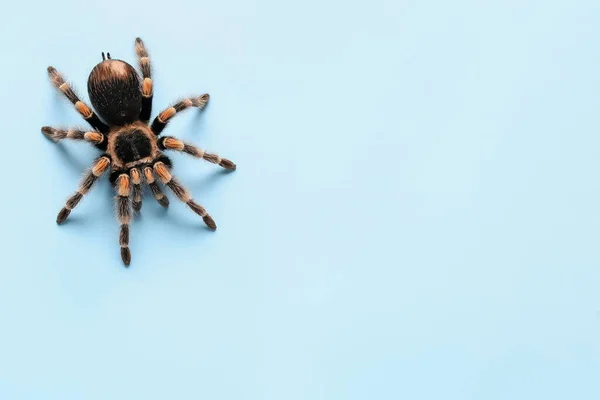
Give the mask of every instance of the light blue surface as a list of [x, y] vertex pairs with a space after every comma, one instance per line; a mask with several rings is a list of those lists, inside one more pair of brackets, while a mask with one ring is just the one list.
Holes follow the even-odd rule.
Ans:
[[[40, 3], [16, 2], [4, 8], [0, 27], [3, 190], [0, 196], [3, 258], [0, 269], [0, 399], [7, 399], [543, 399], [600, 399], [600, 161], [600, 3], [596, 1], [421, 1], [187, 2], [60, 1]], [[83, 143], [52, 144], [40, 134], [40, 126], [85, 126], [75, 111], [51, 89], [45, 67], [53, 64], [85, 94], [87, 76], [104, 51], [133, 63], [135, 36], [145, 39], [155, 68], [155, 113], [182, 95], [210, 92], [212, 99], [204, 114], [188, 110], [165, 131], [235, 160], [239, 167], [234, 174], [223, 174], [214, 165], [174, 154], [175, 172], [214, 217], [220, 229], [209, 233], [200, 219], [173, 198], [166, 213], [148, 196], [131, 230], [132, 267], [121, 265], [111, 191], [106, 179], [88, 195], [62, 227], [54, 219], [97, 152]]]

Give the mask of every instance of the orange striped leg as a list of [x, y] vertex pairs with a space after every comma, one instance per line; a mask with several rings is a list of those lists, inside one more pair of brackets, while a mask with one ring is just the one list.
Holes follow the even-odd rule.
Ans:
[[56, 69], [51, 66], [48, 69], [50, 79], [53, 85], [66, 96], [88, 123], [102, 133], [107, 133], [109, 129], [107, 125], [103, 123], [87, 104], [81, 101], [73, 89], [58, 72]]
[[65, 130], [61, 129], [57, 129], [47, 126], [41, 127], [41, 130], [44, 135], [53, 141], [57, 142], [63, 139], [84, 140], [92, 144], [97, 147], [104, 149], [106, 148], [106, 144], [105, 137], [102, 133], [94, 131], [86, 131], [74, 129]]
[[131, 179], [132, 187], [132, 205], [135, 212], [139, 212], [142, 207], [142, 193], [141, 184], [142, 176], [140, 170], [137, 168], [132, 168], [129, 173]]
[[153, 131], [158, 136], [166, 126], [170, 119], [177, 114], [190, 107], [197, 107], [203, 110], [209, 100], [210, 96], [207, 94], [200, 95], [202, 96], [191, 98], [187, 98], [180, 101], [160, 113], [154, 120], [151, 127]]
[[206, 225], [212, 230], [216, 230], [216, 224], [212, 218], [203, 207], [195, 202], [191, 197], [191, 195], [171, 174], [168, 167], [162, 162], [157, 162], [154, 166], [154, 170], [162, 183], [168, 186], [181, 201], [187, 204], [189, 208], [197, 214], [201, 216]]
[[160, 205], [166, 208], [169, 206], [169, 201], [166, 195], [162, 191], [160, 187], [156, 181], [155, 173], [151, 167], [144, 167], [144, 176], [152, 192], [154, 197]]
[[110, 159], [106, 154], [98, 158], [86, 174], [79, 188], [75, 194], [68, 199], [65, 205], [58, 214], [56, 222], [60, 224], [65, 221], [73, 208], [75, 208], [82, 198], [90, 189], [99, 177], [107, 170], [111, 163]]
[[151, 116], [153, 95], [153, 85], [151, 73], [151, 66], [149, 57], [143, 41], [139, 38], [136, 39], [135, 48], [139, 67], [142, 72], [143, 83], [142, 84], [142, 109], [140, 113], [140, 119], [144, 122], [148, 122]]
[[123, 172], [117, 179], [115, 187], [117, 194], [115, 198], [117, 218], [120, 223], [120, 228], [119, 243], [121, 247], [121, 255], [123, 262], [126, 266], [129, 266], [131, 259], [131, 254], [129, 248], [129, 224], [131, 217], [131, 213], [129, 201], [130, 189], [130, 176]]
[[163, 150], [174, 150], [186, 153], [198, 158], [203, 159], [212, 163], [217, 164], [226, 169], [231, 170], [236, 170], [236, 164], [229, 160], [222, 158], [215, 154], [208, 153], [201, 149], [193, 145], [184, 142], [174, 137], [166, 136], [158, 140], [159, 147]]

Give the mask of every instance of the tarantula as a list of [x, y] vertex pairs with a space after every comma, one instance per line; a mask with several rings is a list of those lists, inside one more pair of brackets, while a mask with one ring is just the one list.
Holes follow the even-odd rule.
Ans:
[[88, 78], [88, 93], [95, 112], [78, 97], [74, 90], [53, 67], [48, 67], [49, 76], [53, 85], [66, 96], [76, 109], [95, 130], [87, 131], [75, 129], [65, 130], [45, 126], [41, 129], [44, 135], [56, 142], [64, 138], [87, 141], [103, 152], [92, 164], [75, 194], [70, 197], [58, 214], [56, 222], [60, 224], [65, 221], [71, 212], [100, 176], [110, 169], [110, 181], [116, 191], [115, 201], [117, 217], [120, 224], [119, 240], [123, 262], [127, 267], [131, 261], [129, 246], [129, 225], [132, 215], [130, 205], [138, 213], [142, 206], [142, 184], [147, 183], [158, 203], [164, 207], [168, 207], [169, 201], [158, 182], [169, 187], [179, 200], [187, 204], [191, 210], [201, 216], [205, 224], [213, 231], [217, 225], [204, 208], [193, 200], [190, 194], [171, 173], [172, 163], [162, 150], [175, 150], [203, 159], [229, 170], [236, 170], [236, 165], [229, 160], [207, 152], [193, 145], [170, 136], [160, 136], [170, 120], [177, 114], [190, 107], [204, 109], [209, 99], [209, 94], [182, 99], [164, 110], [149, 125], [153, 96], [153, 85], [149, 55], [142, 40], [138, 37], [134, 45], [141, 73], [141, 77], [133, 66], [124, 61], [111, 58], [110, 53], [102, 54], [103, 61], [94, 67]]

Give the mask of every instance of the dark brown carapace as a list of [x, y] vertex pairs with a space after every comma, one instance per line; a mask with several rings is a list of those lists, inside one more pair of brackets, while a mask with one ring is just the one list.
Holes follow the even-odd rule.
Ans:
[[174, 116], [190, 107], [204, 108], [210, 98], [208, 94], [181, 100], [164, 110], [149, 124], [152, 109], [153, 87], [149, 57], [143, 42], [138, 38], [135, 45], [141, 75], [129, 64], [121, 60], [111, 59], [110, 54], [102, 55], [103, 61], [94, 67], [88, 79], [88, 92], [94, 110], [84, 103], [71, 87], [53, 67], [47, 68], [52, 84], [67, 97], [83, 117], [94, 129], [89, 131], [74, 129], [63, 130], [46, 126], [41, 129], [46, 136], [56, 142], [64, 138], [87, 141], [103, 152], [94, 162], [87, 172], [78, 190], [69, 198], [57, 217], [58, 224], [65, 221], [73, 209], [90, 189], [98, 178], [110, 170], [110, 180], [116, 191], [116, 211], [120, 226], [119, 240], [122, 260], [128, 266], [131, 260], [129, 245], [129, 225], [133, 210], [139, 212], [142, 206], [142, 186], [148, 184], [154, 197], [162, 207], [168, 207], [169, 201], [162, 189], [162, 184], [166, 186], [193, 211], [199, 215], [210, 229], [215, 230], [217, 225], [204, 208], [193, 200], [190, 194], [171, 173], [172, 163], [162, 151], [171, 150], [187, 153], [197, 158], [201, 158], [229, 170], [236, 170], [236, 164], [171, 136], [160, 136], [163, 130]]

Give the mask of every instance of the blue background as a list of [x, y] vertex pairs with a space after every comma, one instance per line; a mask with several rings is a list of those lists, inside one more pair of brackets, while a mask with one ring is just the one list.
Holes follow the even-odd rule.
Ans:
[[[600, 178], [600, 122], [600, 3], [596, 1], [302, 1], [137, 2], [119, 1], [58, 1], [41, 3], [17, 2], [5, 8], [0, 28], [3, 190], [0, 199], [2, 229], [0, 283], [0, 398], [7, 399], [594, 399], [600, 398]], [[209, 232], [198, 217], [173, 198], [166, 213], [148, 196], [131, 232], [132, 266], [121, 266], [111, 190], [106, 179], [93, 189], [62, 227], [54, 219], [97, 152], [83, 143], [52, 144], [41, 135], [40, 126], [85, 126], [76, 112], [50, 87], [45, 67], [55, 65], [84, 95], [87, 76], [105, 50], [134, 64], [134, 37], [145, 39], [155, 70], [155, 112], [182, 95], [211, 93], [211, 102], [205, 112], [185, 111], [165, 131], [234, 160], [240, 168], [229, 175], [210, 164], [175, 153], [175, 172], [216, 219], [218, 232]]]

